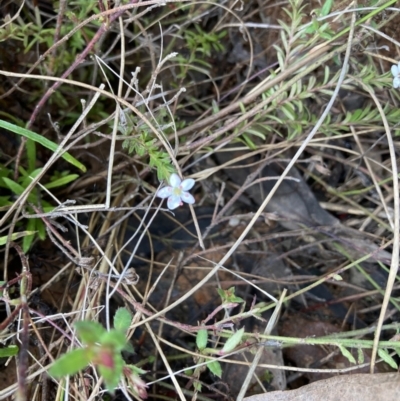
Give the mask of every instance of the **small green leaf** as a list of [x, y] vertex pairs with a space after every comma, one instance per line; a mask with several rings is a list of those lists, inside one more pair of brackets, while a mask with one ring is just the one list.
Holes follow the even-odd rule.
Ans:
[[111, 346], [115, 351], [120, 351], [124, 349], [127, 341], [126, 340], [125, 333], [116, 330], [112, 330], [109, 332], [105, 331], [101, 336], [99, 342], [103, 345]]
[[119, 308], [116, 312], [114, 316], [114, 328], [125, 333], [128, 329], [131, 323], [132, 317], [130, 312], [125, 308]]
[[358, 364], [363, 364], [364, 362], [364, 353], [362, 348], [358, 348], [357, 351], [358, 357], [357, 355], [357, 360]]
[[282, 104], [281, 110], [286, 116], [289, 120], [295, 121], [296, 119], [296, 115], [294, 111], [286, 104], [284, 104], [283, 106]]
[[244, 332], [244, 328], [242, 328], [232, 335], [226, 342], [221, 352], [224, 353], [228, 353], [232, 351], [240, 342], [242, 338]]
[[224, 301], [226, 300], [226, 295], [224, 290], [223, 289], [217, 288], [217, 291], [223, 302]]
[[217, 289], [218, 294], [219, 294], [222, 299], [223, 303], [242, 303], [245, 301], [241, 298], [236, 296], [235, 293], [235, 287], [232, 287], [227, 290]]
[[38, 168], [31, 171], [30, 172], [26, 171], [20, 166], [20, 168], [19, 169], [23, 178], [20, 182], [21, 187], [25, 189], [32, 181], [34, 179], [41, 173], [43, 169], [42, 168]]
[[77, 179], [80, 176], [77, 174], [71, 174], [66, 176], [65, 176], [50, 182], [44, 185], [45, 188], [50, 189], [62, 186], [67, 184]]
[[317, 31], [319, 27], [319, 22], [315, 19], [313, 19], [312, 23], [306, 28], [305, 33], [310, 34], [311, 34]]
[[[26, 235], [28, 236], [24, 236], [23, 241], [23, 246], [22, 244], [23, 252], [26, 254], [29, 250], [31, 246], [34, 239], [34, 235]], [[28, 222], [26, 228], [28, 232], [36, 232], [36, 223], [37, 223], [36, 219], [28, 219]]]
[[356, 364], [356, 361], [352, 354], [351, 354], [349, 350], [346, 349], [343, 345], [339, 344], [338, 345], [338, 346], [343, 356], [348, 359], [350, 363]]
[[33, 171], [35, 169], [36, 163], [36, 145], [34, 141], [28, 139], [26, 142], [26, 147], [28, 162], [28, 169], [29, 171]]
[[208, 333], [206, 329], [200, 329], [197, 333], [196, 340], [196, 344], [197, 348], [201, 351], [205, 349], [207, 345], [208, 335]]
[[92, 345], [100, 341], [105, 332], [107, 333], [105, 329], [101, 324], [97, 322], [87, 321], [80, 321], [75, 323], [75, 327], [79, 338], [82, 342], [88, 345]]
[[[18, 346], [12, 345], [11, 345], [4, 348], [0, 348], [0, 358], [13, 356], [17, 354], [19, 350]], [[1, 281], [0, 283], [1, 285]], [[0, 294], [1, 296], [1, 292]]]
[[[37, 231], [39, 239], [43, 241], [46, 237], [46, 229], [45, 225], [42, 220], [38, 219], [34, 219], [36, 220], [36, 224], [35, 227]], [[49, 212], [46, 210], [44, 210], [45, 213]], [[51, 210], [55, 208], [51, 207]]]
[[135, 365], [126, 365], [126, 367], [128, 367], [133, 373], [138, 375], [142, 375], [148, 372], [148, 371], [145, 370], [140, 368]]
[[[21, 195], [24, 192], [25, 188], [19, 184], [12, 180], [6, 177], [3, 177], [3, 181], [8, 188], [15, 194], [17, 195]], [[32, 193], [30, 193], [27, 198], [29, 202], [33, 203], [37, 203], [36, 200], [37, 200], [35, 195]]]
[[220, 378], [221, 378], [222, 374], [222, 369], [220, 363], [216, 360], [210, 362], [206, 365], [209, 370], [215, 375]]
[[328, 15], [330, 11], [333, 4], [333, 0], [326, 0], [324, 4], [321, 9], [321, 13], [320, 16], [322, 17]]
[[[57, 144], [38, 134], [34, 132], [29, 130], [10, 123], [0, 119], [0, 127], [17, 134], [25, 137], [39, 143], [43, 146], [53, 151], [54, 151], [58, 148]], [[65, 159], [66, 161], [80, 169], [81, 171], [86, 172], [86, 167], [67, 152], [64, 152], [61, 157]]]
[[378, 353], [379, 357], [383, 359], [386, 363], [394, 369], [398, 370], [398, 366], [396, 362], [388, 352], [386, 349], [378, 349]]
[[49, 374], [55, 377], [61, 377], [66, 375], [70, 375], [74, 374], [78, 372], [89, 364], [91, 360], [91, 353], [89, 349], [85, 348], [79, 348], [61, 356], [49, 369]]
[[[13, 233], [10, 237], [11, 241], [14, 241], [20, 238], [27, 236], [32, 235], [36, 233], [36, 231], [21, 231], [23, 232], [19, 232]], [[8, 236], [4, 236], [0, 237], [0, 245], [4, 245], [9, 241]]]

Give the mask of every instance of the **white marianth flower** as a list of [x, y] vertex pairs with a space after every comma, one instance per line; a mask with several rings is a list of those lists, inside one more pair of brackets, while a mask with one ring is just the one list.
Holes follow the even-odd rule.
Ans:
[[394, 77], [393, 82], [393, 87], [395, 88], [399, 88], [400, 86], [400, 63], [399, 61], [398, 65], [393, 65], [391, 68], [391, 72]]
[[167, 205], [170, 210], [173, 210], [182, 205], [183, 205], [182, 201], [189, 204], [194, 204], [195, 200], [193, 196], [188, 192], [195, 184], [195, 180], [190, 178], [182, 181], [180, 177], [176, 173], [172, 173], [169, 179], [170, 186], [162, 187], [157, 193], [157, 197], [164, 199], [168, 197]]

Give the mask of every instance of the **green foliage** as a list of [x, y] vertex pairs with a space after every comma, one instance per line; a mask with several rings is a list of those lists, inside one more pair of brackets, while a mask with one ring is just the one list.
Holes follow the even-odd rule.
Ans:
[[235, 287], [232, 287], [227, 290], [219, 289], [217, 289], [217, 291], [221, 298], [223, 304], [239, 303], [243, 303], [245, 301], [241, 298], [236, 296], [235, 293]]
[[18, 346], [12, 345], [2, 348], [0, 348], [0, 358], [4, 358], [13, 356], [17, 355], [19, 350]]
[[326, 0], [321, 9], [321, 11], [320, 16], [324, 16], [328, 15], [330, 11], [333, 4], [333, 0]]
[[[97, 0], [73, 0], [68, 2], [69, 9], [67, 15], [71, 22], [81, 21], [86, 18], [90, 15], [99, 13], [98, 2]], [[59, 2], [57, 2], [55, 7], [59, 7]]]
[[[160, 181], [168, 178], [175, 171], [168, 153], [164, 150], [160, 150], [156, 145], [157, 140], [148, 125], [141, 121], [136, 117], [132, 117], [125, 113], [125, 123], [119, 125], [119, 131], [125, 136], [131, 135], [131, 138], [125, 140], [122, 145], [125, 150], [126, 148], [129, 154], [135, 153], [140, 157], [148, 156], [148, 160], [149, 166], [156, 169], [158, 178]], [[165, 119], [167, 118], [167, 113], [165, 109], [161, 109], [157, 114], [156, 119], [157, 126], [160, 127], [164, 134], [167, 135], [171, 127], [170, 125], [165, 123]]]
[[[185, 372], [189, 375], [196, 379], [199, 379], [201, 374], [205, 369], [204, 364], [211, 373], [219, 378], [222, 378], [222, 368], [220, 363], [218, 360], [209, 358], [212, 355], [224, 355], [231, 352], [239, 345], [243, 338], [244, 332], [244, 327], [234, 333], [230, 334], [222, 348], [207, 348], [208, 338], [208, 331], [204, 328], [199, 330], [198, 331], [196, 337], [196, 345], [199, 356], [195, 360], [198, 365], [193, 372]], [[219, 309], [224, 308], [228, 306], [232, 307], [232, 304], [241, 303], [245, 301], [235, 295], [235, 288], [231, 287], [230, 289], [226, 290], [217, 289], [222, 300], [222, 304]], [[201, 385], [199, 381], [194, 381], [194, 387], [196, 391], [201, 391]]]
[[203, 56], [210, 57], [213, 50], [219, 52], [217, 51], [224, 52], [224, 47], [222, 43], [221, 44], [221, 39], [226, 36], [227, 32], [225, 31], [209, 33], [204, 31], [199, 24], [195, 24], [195, 30], [186, 29], [184, 33], [184, 37], [186, 41], [186, 43], [192, 54], [199, 53]]
[[208, 335], [208, 333], [206, 329], [202, 329], [198, 331], [196, 338], [196, 344], [197, 348], [201, 351], [205, 349], [207, 345]]
[[[22, 50], [25, 54], [32, 50], [41, 46], [47, 49], [54, 45], [55, 30], [54, 26], [49, 27], [44, 27], [41, 23], [40, 19], [33, 19], [29, 22], [24, 18], [19, 18], [12, 21], [5, 24], [0, 29], [0, 41], [10, 40], [14, 40], [21, 43]], [[86, 26], [72, 35], [64, 46], [68, 46], [68, 51], [58, 53], [52, 61], [52, 66], [55, 68], [53, 72], [55, 76], [59, 71], [64, 70], [76, 59], [76, 55], [83, 50], [87, 43], [94, 35], [94, 30]], [[79, 1], [69, 1], [67, 10], [65, 14], [67, 18], [63, 21], [60, 37], [64, 36], [72, 31], [76, 26], [80, 22], [87, 18], [94, 13], [99, 13], [99, 9], [96, 6], [98, 1], [77, 0]], [[100, 22], [95, 20], [91, 22], [91, 26], [99, 26]], [[54, 2], [54, 7], [56, 11], [59, 6], [59, 2]]]
[[[284, 81], [266, 90], [262, 96], [262, 100], [271, 99], [270, 103], [255, 115], [236, 128], [235, 132], [241, 141], [245, 143], [250, 149], [257, 149], [260, 144], [264, 143], [264, 138], [269, 133], [278, 135], [290, 141], [311, 130], [320, 116], [321, 109], [319, 105], [327, 103], [332, 94], [339, 78], [340, 70], [329, 64], [289, 85]], [[332, 31], [329, 23], [314, 20], [310, 25], [309, 18], [303, 11], [303, 2], [299, 0], [291, 0], [289, 8], [285, 10], [289, 17], [286, 21], [281, 21], [280, 42], [275, 47], [279, 68], [271, 73], [270, 79], [276, 78], [299, 59], [299, 54], [308, 52], [312, 46], [322, 45], [325, 41], [333, 38], [337, 33]], [[382, 128], [382, 119], [378, 110], [373, 104], [367, 104], [363, 109], [342, 111], [341, 107], [336, 107], [334, 112], [330, 113], [321, 126], [320, 133], [327, 136], [340, 135], [349, 131], [352, 125], [356, 130], [373, 132]], [[374, 93], [387, 90], [391, 85], [390, 72], [382, 75], [375, 63], [361, 63], [357, 57], [352, 57], [350, 64], [352, 67], [350, 71], [355, 76], [347, 75], [340, 89], [349, 93], [362, 93], [363, 87]], [[400, 133], [398, 125], [400, 118], [400, 109], [391, 102], [385, 102], [383, 107], [388, 122], [396, 136]], [[333, 4], [332, 0], [327, 0], [322, 3], [322, 8], [313, 11], [313, 15], [318, 17], [328, 15]], [[341, 66], [341, 59], [337, 58], [337, 65]], [[242, 113], [248, 112], [242, 107]], [[247, 134], [258, 135], [251, 137]]]
[[242, 328], [234, 333], [226, 342], [220, 353], [223, 354], [228, 353], [234, 350], [241, 341], [244, 333], [244, 328]]
[[[9, 131], [25, 137], [34, 142], [38, 143], [47, 148], [54, 151], [58, 148], [58, 145], [44, 137], [29, 130], [10, 123], [0, 119], [0, 128], [3, 128]], [[77, 160], [67, 152], [64, 152], [61, 157], [65, 160], [81, 170], [81, 171], [86, 172], [86, 167]], [[30, 154], [29, 163], [33, 163], [32, 160], [32, 150], [29, 154], [28, 150], [28, 157]]]
[[129, 327], [132, 317], [129, 311], [124, 308], [119, 308], [114, 317], [114, 329], [108, 331], [101, 325], [97, 322], [89, 321], [80, 321], [75, 324], [77, 336], [83, 344], [83, 348], [73, 350], [64, 355], [55, 362], [49, 370], [49, 374], [58, 377], [74, 374], [85, 368], [88, 364], [93, 363], [98, 369], [103, 378], [108, 391], [112, 392], [119, 382], [123, 373], [125, 374], [130, 382], [135, 386], [137, 392], [144, 395], [146, 386], [139, 376], [145, 372], [141, 369], [131, 365], [125, 365], [120, 351], [132, 349], [126, 340], [126, 332]]
[[356, 361], [354, 357], [351, 353], [347, 348], [340, 344], [338, 344], [338, 346], [342, 354], [350, 363], [355, 364], [356, 364]]
[[228, 31], [214, 32], [209, 33], [203, 30], [199, 24], [195, 24], [193, 29], [185, 29], [183, 32], [183, 37], [189, 50], [189, 56], [185, 57], [181, 55], [177, 55], [176, 58], [181, 72], [178, 74], [178, 78], [183, 79], [186, 77], [189, 70], [193, 70], [201, 73], [205, 75], [209, 75], [209, 71], [211, 67], [210, 63], [206, 60], [207, 57], [211, 57], [213, 52], [224, 52], [225, 50], [221, 39], [225, 37]]
[[379, 348], [378, 350], [378, 354], [380, 358], [381, 358], [391, 367], [396, 370], [398, 370], [398, 365], [397, 363], [385, 348]]
[[[10, 237], [10, 240], [8, 236], [4, 236], [0, 237], [0, 245], [5, 245], [9, 240], [11, 241], [15, 241], [20, 238], [27, 236], [33, 235], [37, 232], [33, 231], [23, 231], [25, 232], [20, 232], [12, 233]], [[0, 203], [1, 205], [1, 201], [0, 199]], [[1, 285], [1, 281], [0, 283]]]
[[[16, 134], [27, 138], [26, 147], [27, 169], [19, 165], [19, 176], [16, 182], [13, 178], [13, 170], [0, 164], [0, 187], [8, 189], [13, 195], [18, 196], [24, 192], [31, 182], [43, 170], [40, 168], [36, 168], [37, 160], [36, 143], [54, 151], [58, 148], [57, 144], [36, 133], [0, 119], [0, 127], [8, 130]], [[45, 226], [40, 218], [29, 218], [22, 233], [19, 237], [23, 237], [23, 248], [24, 254], [28, 252], [36, 234], [42, 241], [46, 236]], [[42, 186], [47, 189], [54, 189], [69, 184], [78, 178], [79, 174], [72, 174], [67, 170], [60, 172], [56, 172], [50, 177], [50, 181]], [[29, 194], [27, 198], [28, 203], [32, 204], [47, 213], [55, 209], [51, 204], [42, 198], [42, 192], [37, 186]], [[66, 161], [85, 172], [86, 170], [85, 166], [68, 153], [66, 151], [62, 156]], [[12, 201], [9, 196], [2, 196], [0, 199], [0, 209], [6, 209], [12, 205]], [[36, 214], [29, 204], [26, 210], [27, 214]]]
[[223, 377], [222, 376], [222, 370], [221, 366], [219, 362], [215, 360], [214, 360], [207, 363], [207, 367], [210, 371], [212, 373], [219, 378]]
[[[9, 189], [15, 196], [21, 195], [29, 185], [34, 177], [35, 177], [41, 172], [41, 168], [28, 171], [20, 166], [19, 171], [20, 174], [16, 182], [12, 177], [13, 172], [0, 164], [0, 187]], [[25, 231], [13, 234], [12, 237], [16, 239], [23, 237], [23, 247], [24, 254], [28, 252], [36, 235], [43, 241], [46, 237], [46, 231], [45, 226], [40, 218], [28, 218], [27, 222], [25, 226]], [[51, 212], [54, 208], [51, 204], [42, 198], [42, 194], [40, 188], [34, 188], [29, 194], [27, 198], [28, 204], [26, 210], [27, 215], [36, 213], [29, 204], [35, 205], [45, 213]], [[45, 188], [54, 188], [62, 186], [75, 180], [79, 176], [65, 171], [60, 178], [56, 176], [51, 178], [49, 183], [44, 185]], [[7, 209], [12, 203], [10, 196], [0, 197], [0, 208]], [[28, 161], [29, 166], [34, 164]], [[0, 243], [2, 242], [0, 238]]]
[[116, 312], [114, 316], [114, 328], [122, 332], [126, 332], [128, 329], [130, 325], [132, 318], [130, 312], [125, 308], [119, 308]]
[[56, 377], [61, 377], [65, 375], [69, 375], [74, 374], [78, 372], [89, 364], [92, 358], [91, 350], [86, 348], [79, 348], [81, 349], [76, 349], [68, 353], [61, 356], [52, 366], [49, 371], [49, 374]]
[[[285, 132], [287, 140], [291, 140], [312, 129], [319, 116], [315, 111], [315, 104], [332, 95], [339, 73], [331, 74], [331, 67], [325, 66], [323, 73], [319, 77], [312, 76], [303, 80], [299, 80], [288, 90], [283, 92], [280, 96], [276, 96], [268, 107], [261, 111], [251, 124], [251, 127], [262, 127], [263, 132], [268, 131], [282, 136]], [[350, 131], [350, 126], [355, 127], [359, 130], [370, 131], [381, 129], [382, 125], [381, 116], [377, 108], [368, 103], [364, 108], [328, 115], [320, 128], [320, 132], [327, 136], [339, 135]], [[362, 66], [356, 77], [373, 91], [382, 90], [388, 86], [387, 77], [378, 77], [373, 65]], [[400, 134], [400, 128], [396, 126], [400, 118], [400, 109], [387, 102], [383, 107], [386, 117], [396, 136]], [[342, 89], [352, 92], [358, 90], [352, 77], [348, 77], [342, 85]], [[274, 97], [281, 86], [277, 85], [263, 93], [263, 99]]]

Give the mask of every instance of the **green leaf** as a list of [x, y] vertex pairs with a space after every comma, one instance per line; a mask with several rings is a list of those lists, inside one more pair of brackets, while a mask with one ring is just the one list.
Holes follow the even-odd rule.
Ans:
[[348, 359], [350, 363], [356, 364], [356, 360], [355, 359], [349, 350], [346, 349], [343, 345], [339, 344], [338, 345], [338, 346], [343, 356]]
[[[22, 249], [23, 247], [23, 252], [26, 254], [29, 250], [31, 246], [34, 239], [34, 235], [28, 235], [23, 237], [23, 244]], [[28, 222], [26, 227], [27, 231], [34, 232], [36, 232], [36, 223], [37, 223], [36, 219], [28, 219]]]
[[14, 356], [18, 353], [19, 349], [18, 346], [12, 345], [11, 345], [4, 348], [0, 348], [0, 358]]
[[49, 369], [49, 374], [55, 377], [61, 377], [66, 375], [70, 375], [74, 374], [78, 372], [89, 364], [91, 360], [91, 353], [89, 349], [85, 348], [79, 348], [61, 356]]
[[[0, 119], [0, 127], [17, 134], [25, 137], [40, 144], [45, 147], [53, 151], [54, 151], [58, 148], [57, 144], [38, 134], [34, 132], [29, 130], [10, 123]], [[80, 169], [81, 171], [86, 172], [86, 167], [71, 155], [67, 152], [64, 152], [61, 157], [71, 164]]]
[[197, 333], [196, 340], [196, 344], [197, 348], [201, 351], [205, 349], [207, 345], [208, 335], [208, 333], [206, 329], [200, 329]]
[[42, 169], [43, 168], [38, 168], [31, 171], [30, 172], [26, 171], [21, 167], [20, 168], [21, 173], [24, 177], [22, 181], [20, 181], [21, 186], [24, 188], [26, 188], [32, 181], [34, 179], [41, 173]]
[[296, 115], [295, 113], [289, 105], [290, 104], [284, 104], [283, 106], [282, 104], [281, 110], [286, 116], [288, 119], [293, 121], [296, 120]]
[[80, 176], [77, 174], [71, 174], [66, 176], [65, 176], [50, 182], [44, 185], [45, 188], [49, 189], [62, 186], [67, 184], [77, 179]]
[[103, 335], [107, 333], [105, 329], [101, 324], [97, 322], [87, 321], [80, 321], [75, 323], [75, 327], [79, 338], [82, 342], [88, 345], [92, 345], [95, 343], [100, 342]]
[[224, 290], [219, 288], [217, 288], [217, 292], [221, 298], [223, 302], [226, 300], [226, 294]]
[[35, 169], [36, 163], [36, 146], [35, 142], [31, 140], [27, 140], [26, 144], [26, 148], [28, 161], [28, 169], [29, 171], [33, 171]]
[[358, 364], [363, 364], [364, 362], [364, 353], [362, 348], [358, 348], [357, 351], [358, 357], [357, 355], [357, 360]]
[[324, 4], [321, 9], [321, 12], [320, 16], [324, 16], [328, 15], [330, 11], [333, 4], [333, 0], [326, 0]]
[[101, 336], [99, 342], [103, 345], [111, 346], [115, 351], [120, 351], [124, 349], [127, 341], [126, 340], [125, 333], [120, 331], [114, 330], [109, 331], [111, 332], [104, 332]]
[[[40, 240], [44, 240], [46, 237], [46, 229], [45, 225], [42, 220], [38, 219], [36, 219], [36, 226], [35, 226]], [[51, 207], [51, 210], [55, 208]], [[47, 212], [47, 210], [44, 210], [44, 212]]]
[[148, 371], [145, 370], [140, 368], [135, 365], [126, 365], [126, 367], [128, 367], [133, 373], [138, 375], [142, 375], [148, 372]]
[[223, 303], [242, 303], [245, 301], [241, 298], [236, 296], [235, 293], [235, 287], [230, 287], [229, 289], [225, 290], [221, 289], [217, 289], [218, 294], [219, 294], [222, 299]]
[[250, 138], [249, 136], [244, 133], [242, 136], [243, 136], [243, 140], [245, 144], [249, 147], [249, 149], [253, 150], [257, 149], [257, 148], [255, 144]]
[[379, 357], [383, 359], [386, 363], [394, 369], [398, 370], [398, 366], [396, 362], [388, 352], [386, 349], [378, 349], [378, 353]]
[[[25, 188], [21, 186], [21, 185], [10, 179], [6, 177], [2, 177], [3, 181], [8, 188], [16, 195], [20, 195], [24, 192]], [[32, 203], [36, 203], [37, 198], [36, 197], [33, 193], [30, 193], [27, 198], [28, 201]]]
[[221, 378], [222, 374], [222, 369], [220, 363], [216, 360], [210, 362], [206, 365], [209, 370], [215, 375], [220, 378]]
[[[17, 232], [12, 234], [10, 238], [11, 241], [14, 241], [20, 238], [27, 236], [32, 235], [36, 233], [36, 231], [23, 231], [21, 232]], [[0, 237], [0, 245], [5, 245], [8, 241], [8, 236], [4, 236]]]
[[232, 351], [240, 342], [242, 338], [244, 332], [244, 328], [242, 328], [232, 335], [226, 342], [221, 352], [224, 353], [228, 353]]
[[125, 308], [119, 308], [116, 312], [114, 316], [114, 327], [115, 329], [123, 332], [124, 334], [127, 331], [131, 323], [132, 317], [131, 313]]

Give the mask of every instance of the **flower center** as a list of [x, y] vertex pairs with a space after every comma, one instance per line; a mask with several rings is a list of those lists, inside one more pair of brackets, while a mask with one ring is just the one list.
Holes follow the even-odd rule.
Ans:
[[172, 193], [173, 191], [173, 195], [180, 196], [182, 192], [181, 188], [179, 187], [174, 187]]

